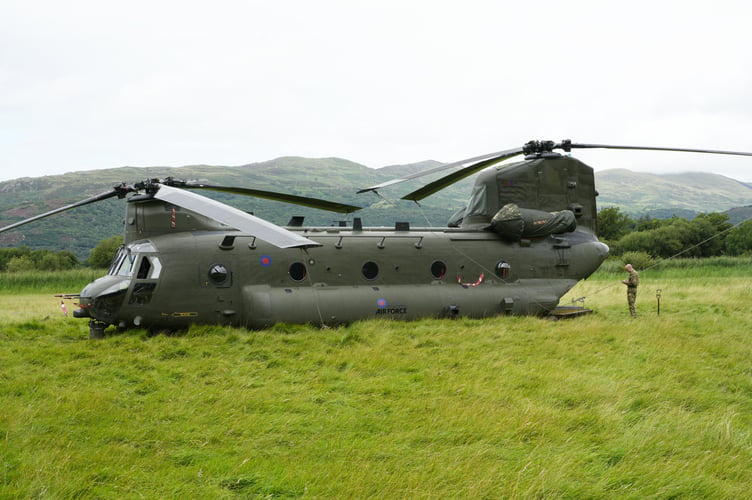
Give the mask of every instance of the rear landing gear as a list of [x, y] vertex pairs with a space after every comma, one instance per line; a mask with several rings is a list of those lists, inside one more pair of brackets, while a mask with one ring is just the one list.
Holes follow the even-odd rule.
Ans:
[[101, 339], [105, 337], [104, 332], [108, 325], [109, 324], [93, 320], [89, 320], [90, 335], [89, 339]]

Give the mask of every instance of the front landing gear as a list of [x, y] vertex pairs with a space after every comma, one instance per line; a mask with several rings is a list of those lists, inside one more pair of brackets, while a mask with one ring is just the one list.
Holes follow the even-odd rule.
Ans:
[[104, 332], [108, 325], [107, 323], [100, 322], [93, 319], [89, 321], [90, 335], [89, 339], [101, 339], [105, 337]]

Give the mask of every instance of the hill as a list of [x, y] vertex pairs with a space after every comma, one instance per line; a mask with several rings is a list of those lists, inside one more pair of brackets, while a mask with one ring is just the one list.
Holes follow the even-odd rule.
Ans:
[[752, 219], [752, 206], [745, 206], [731, 209], [726, 212], [729, 216], [729, 221], [734, 224], [751, 219]]
[[[340, 158], [319, 158], [282, 157], [274, 160], [234, 167], [201, 165], [178, 167], [120, 168], [73, 172], [61, 175], [32, 178], [26, 177], [0, 183], [0, 227], [28, 217], [60, 207], [109, 190], [122, 182], [133, 183], [143, 179], [172, 177], [267, 190], [338, 201], [365, 207], [356, 214], [368, 226], [392, 226], [397, 221], [405, 221], [414, 226], [443, 226], [455, 211], [463, 206], [471, 191], [473, 178], [466, 179], [423, 200], [421, 205], [398, 199], [404, 194], [432, 180], [437, 175], [380, 190], [379, 194], [355, 194], [360, 188], [439, 165], [435, 160], [405, 165], [396, 165], [375, 169]], [[600, 194], [598, 201], [600, 207], [617, 206], [627, 213], [657, 217], [686, 216], [699, 212], [721, 211], [752, 204], [752, 188], [748, 185], [719, 175], [704, 173], [657, 175], [617, 169], [596, 172], [596, 184]], [[85, 206], [0, 235], [0, 247], [26, 245], [33, 249], [69, 250], [83, 260], [100, 240], [122, 233], [124, 206], [122, 200], [112, 199], [103, 202]], [[276, 224], [285, 225], [293, 215], [305, 215], [307, 224], [328, 226], [336, 223], [342, 216], [319, 210], [228, 194], [208, 192], [204, 194], [255, 214]]]
[[[473, 179], [465, 180], [433, 196], [419, 206], [412, 202], [398, 199], [401, 195], [421, 185], [413, 181], [403, 184], [398, 188], [384, 189], [377, 195], [370, 193], [356, 194], [358, 189], [391, 179], [404, 173], [424, 170], [440, 163], [430, 161], [375, 170], [347, 160], [336, 158], [311, 159], [295, 157], [283, 157], [274, 160], [235, 167], [199, 165], [175, 168], [165, 167], [134, 168], [128, 167], [67, 173], [62, 175], [33, 178], [26, 177], [0, 183], [0, 227], [104, 192], [123, 182], [131, 184], [145, 179], [171, 177], [259, 189], [338, 201], [364, 207], [357, 215], [368, 226], [393, 226], [396, 221], [405, 221], [414, 226], [442, 226], [469, 195]], [[124, 207], [122, 200], [110, 199], [103, 202], [80, 207], [70, 211], [0, 235], [0, 247], [26, 245], [33, 249], [46, 248], [72, 251], [83, 261], [98, 242], [111, 236], [122, 234]], [[207, 191], [202, 194], [243, 209], [279, 225], [286, 225], [293, 214], [305, 216], [306, 224], [327, 226], [335, 224], [343, 216], [324, 211], [260, 199]]]
[[721, 175], [708, 173], [659, 174], [641, 173], [623, 169], [611, 169], [596, 172], [596, 185], [599, 192], [598, 204], [600, 208], [612, 206], [619, 207], [622, 211], [636, 215], [650, 213], [670, 217], [674, 214], [681, 216], [702, 212], [722, 212], [733, 208], [752, 204], [752, 186]]

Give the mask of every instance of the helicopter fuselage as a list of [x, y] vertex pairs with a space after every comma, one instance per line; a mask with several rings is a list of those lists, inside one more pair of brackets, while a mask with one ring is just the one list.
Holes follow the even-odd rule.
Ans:
[[425, 317], [483, 317], [502, 314], [546, 314], [556, 307], [561, 296], [579, 281], [594, 272], [606, 257], [609, 249], [587, 230], [510, 242], [491, 231], [454, 228], [400, 228], [286, 228], [318, 243], [317, 247], [281, 249], [238, 231], [203, 230], [157, 235], [125, 245], [107, 275], [93, 282], [81, 292], [81, 307], [76, 316], [90, 317], [97, 327], [116, 325], [122, 328], [179, 329], [197, 323], [263, 328], [279, 322], [329, 325], [370, 318], [413, 319]]

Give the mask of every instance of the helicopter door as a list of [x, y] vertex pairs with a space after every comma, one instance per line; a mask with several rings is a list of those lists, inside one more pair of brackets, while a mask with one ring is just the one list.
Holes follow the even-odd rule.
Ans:
[[133, 283], [131, 289], [130, 295], [128, 299], [128, 304], [145, 305], [149, 303], [156, 288], [162, 267], [160, 259], [157, 255], [142, 255], [136, 263]]
[[240, 299], [238, 295], [238, 288], [234, 283], [231, 262], [210, 262], [200, 264], [199, 270], [201, 293], [205, 298], [207, 309], [204, 314], [215, 316], [215, 321], [226, 324], [238, 321], [240, 316]]

